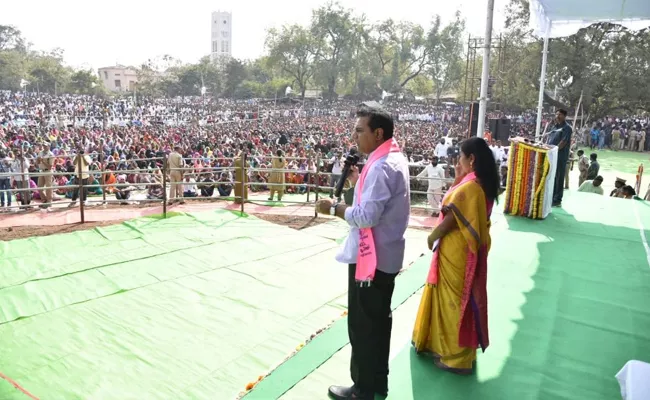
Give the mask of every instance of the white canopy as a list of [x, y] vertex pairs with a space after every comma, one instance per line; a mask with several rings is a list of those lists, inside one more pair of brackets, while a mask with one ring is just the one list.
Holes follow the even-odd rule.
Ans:
[[553, 38], [573, 35], [579, 30], [597, 22], [610, 22], [619, 24], [633, 30], [639, 30], [650, 26], [650, 0], [530, 0], [530, 26], [539, 37], [548, 37]]

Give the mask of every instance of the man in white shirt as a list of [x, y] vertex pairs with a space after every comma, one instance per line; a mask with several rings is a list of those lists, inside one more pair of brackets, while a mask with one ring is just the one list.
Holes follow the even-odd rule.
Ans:
[[197, 193], [198, 191], [196, 183], [196, 179], [192, 178], [190, 174], [186, 174], [185, 178], [183, 181], [183, 197], [197, 197]]
[[17, 189], [24, 189], [19, 192], [21, 204], [23, 206], [28, 206], [31, 202], [31, 192], [29, 189], [29, 171], [30, 163], [28, 159], [24, 157], [24, 156], [20, 150], [18, 150], [14, 161], [11, 168], [14, 173], [13, 178], [16, 184]]
[[443, 197], [442, 188], [445, 183], [445, 173], [443, 168], [438, 165], [438, 156], [433, 156], [430, 163], [417, 176], [418, 179], [428, 179], [428, 186], [427, 195], [428, 203], [433, 210], [433, 215], [437, 215], [440, 209], [440, 205]]
[[[330, 186], [335, 188], [337, 184], [341, 177], [342, 172], [345, 159], [342, 156], [341, 152], [337, 150], [335, 156], [329, 162], [333, 165], [332, 169], [332, 173], [330, 181]], [[329, 197], [333, 197], [334, 189], [332, 189]]]
[[497, 166], [498, 166], [504, 161], [505, 157], [505, 151], [501, 144], [501, 141], [496, 141], [496, 144], [491, 145], [490, 148], [494, 156]]
[[449, 145], [447, 144], [446, 143], [444, 138], [442, 138], [435, 148], [434, 155], [440, 159], [448, 157], [447, 156], [447, 152]]

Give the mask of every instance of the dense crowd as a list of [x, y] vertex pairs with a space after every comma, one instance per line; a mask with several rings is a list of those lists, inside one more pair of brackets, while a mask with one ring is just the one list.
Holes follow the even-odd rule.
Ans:
[[[124, 98], [109, 100], [87, 96], [0, 92], [0, 193], [3, 207], [11, 204], [10, 188], [25, 190], [15, 192], [16, 200], [27, 206], [35, 198], [49, 204], [61, 196], [75, 200], [86, 195], [77, 193], [79, 175], [91, 194], [111, 193], [119, 200], [128, 200], [130, 192], [137, 189], [146, 190], [147, 198], [155, 200], [163, 198], [162, 175], [163, 160], [177, 147], [185, 161], [184, 188], [188, 196], [229, 196], [232, 188], [234, 159], [245, 153], [251, 191], [265, 191], [272, 172], [274, 155], [281, 151], [285, 162], [286, 191], [303, 193], [307, 184], [323, 187], [332, 187], [340, 174], [345, 156], [353, 145], [350, 134], [357, 102], [341, 101], [326, 104], [318, 100], [257, 100], [235, 101], [198, 97], [168, 99]], [[434, 160], [444, 162], [456, 155], [458, 141], [467, 135], [467, 121], [463, 107], [450, 104], [440, 106], [414, 102], [392, 101], [384, 104], [397, 120], [397, 136], [415, 170], [415, 176]], [[508, 116], [512, 121], [512, 134], [530, 136], [534, 131], [535, 114], [531, 113], [507, 115], [501, 113], [490, 117]], [[491, 147], [499, 163], [507, 160], [506, 144], [494, 140]], [[78, 165], [87, 166], [88, 171], [78, 171]], [[53, 186], [52, 192], [39, 189]], [[45, 176], [53, 172], [52, 179]]]

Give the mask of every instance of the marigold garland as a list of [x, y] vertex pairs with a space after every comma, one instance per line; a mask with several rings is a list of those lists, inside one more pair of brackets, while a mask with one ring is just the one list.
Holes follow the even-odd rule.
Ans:
[[[315, 337], [322, 333], [330, 327], [337, 319], [331, 320], [331, 324], [324, 328], [318, 330], [313, 334], [308, 339], [296, 346], [295, 350], [282, 362], [279, 365], [285, 362], [294, 355], [298, 352], [303, 349], [305, 345], [312, 341]], [[272, 370], [264, 375], [259, 375], [256, 380], [248, 383], [245, 387], [245, 391], [239, 393], [236, 399], [240, 399], [244, 396], [250, 391], [265, 378], [270, 375], [275, 368], [272, 369]], [[348, 312], [346, 311], [341, 313], [341, 317], [347, 316]]]
[[513, 142], [510, 147], [510, 155], [508, 163], [508, 173], [506, 181], [506, 186], [504, 213], [538, 219], [543, 218], [544, 201], [546, 192], [546, 180], [551, 167], [547, 155], [548, 149], [538, 147], [522, 142]]

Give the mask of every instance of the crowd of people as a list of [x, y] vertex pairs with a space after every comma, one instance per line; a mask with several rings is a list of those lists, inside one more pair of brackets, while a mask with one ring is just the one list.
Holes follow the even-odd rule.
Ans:
[[[341, 101], [326, 104], [318, 100], [269, 101], [263, 100], [230, 101], [191, 97], [171, 99], [123, 98], [109, 100], [87, 96], [0, 92], [0, 204], [3, 208], [13, 206], [12, 199], [27, 209], [35, 199], [45, 208], [67, 197], [72, 205], [80, 198], [85, 201], [88, 195], [112, 195], [120, 203], [129, 202], [134, 191], [145, 192], [147, 200], [160, 201], [165, 197], [164, 175], [174, 185], [174, 197], [230, 197], [237, 182], [247, 181], [251, 192], [271, 191], [269, 199], [281, 199], [283, 193], [304, 193], [310, 188], [320, 187], [331, 193], [341, 174], [345, 156], [354, 145], [350, 134], [357, 102]], [[397, 119], [396, 135], [411, 165], [415, 188], [428, 192], [428, 203], [435, 211], [453, 175], [453, 168], [459, 153], [459, 141], [466, 137], [467, 121], [463, 107], [448, 104], [440, 106], [416, 102], [393, 101], [383, 104]], [[512, 135], [529, 136], [534, 132], [534, 113], [507, 115], [513, 122]], [[617, 129], [624, 131], [621, 137], [638, 149], [637, 134], [643, 128], [621, 120], [599, 126], [616, 128], [611, 136], [615, 139]], [[505, 181], [508, 144], [491, 138], [490, 132], [485, 133]], [[176, 149], [182, 162], [181, 174], [170, 175], [164, 164]], [[235, 165], [243, 154], [246, 160], [247, 176], [238, 180], [234, 173]], [[644, 132], [643, 140], [650, 140]], [[80, 182], [84, 189], [79, 193]]]

